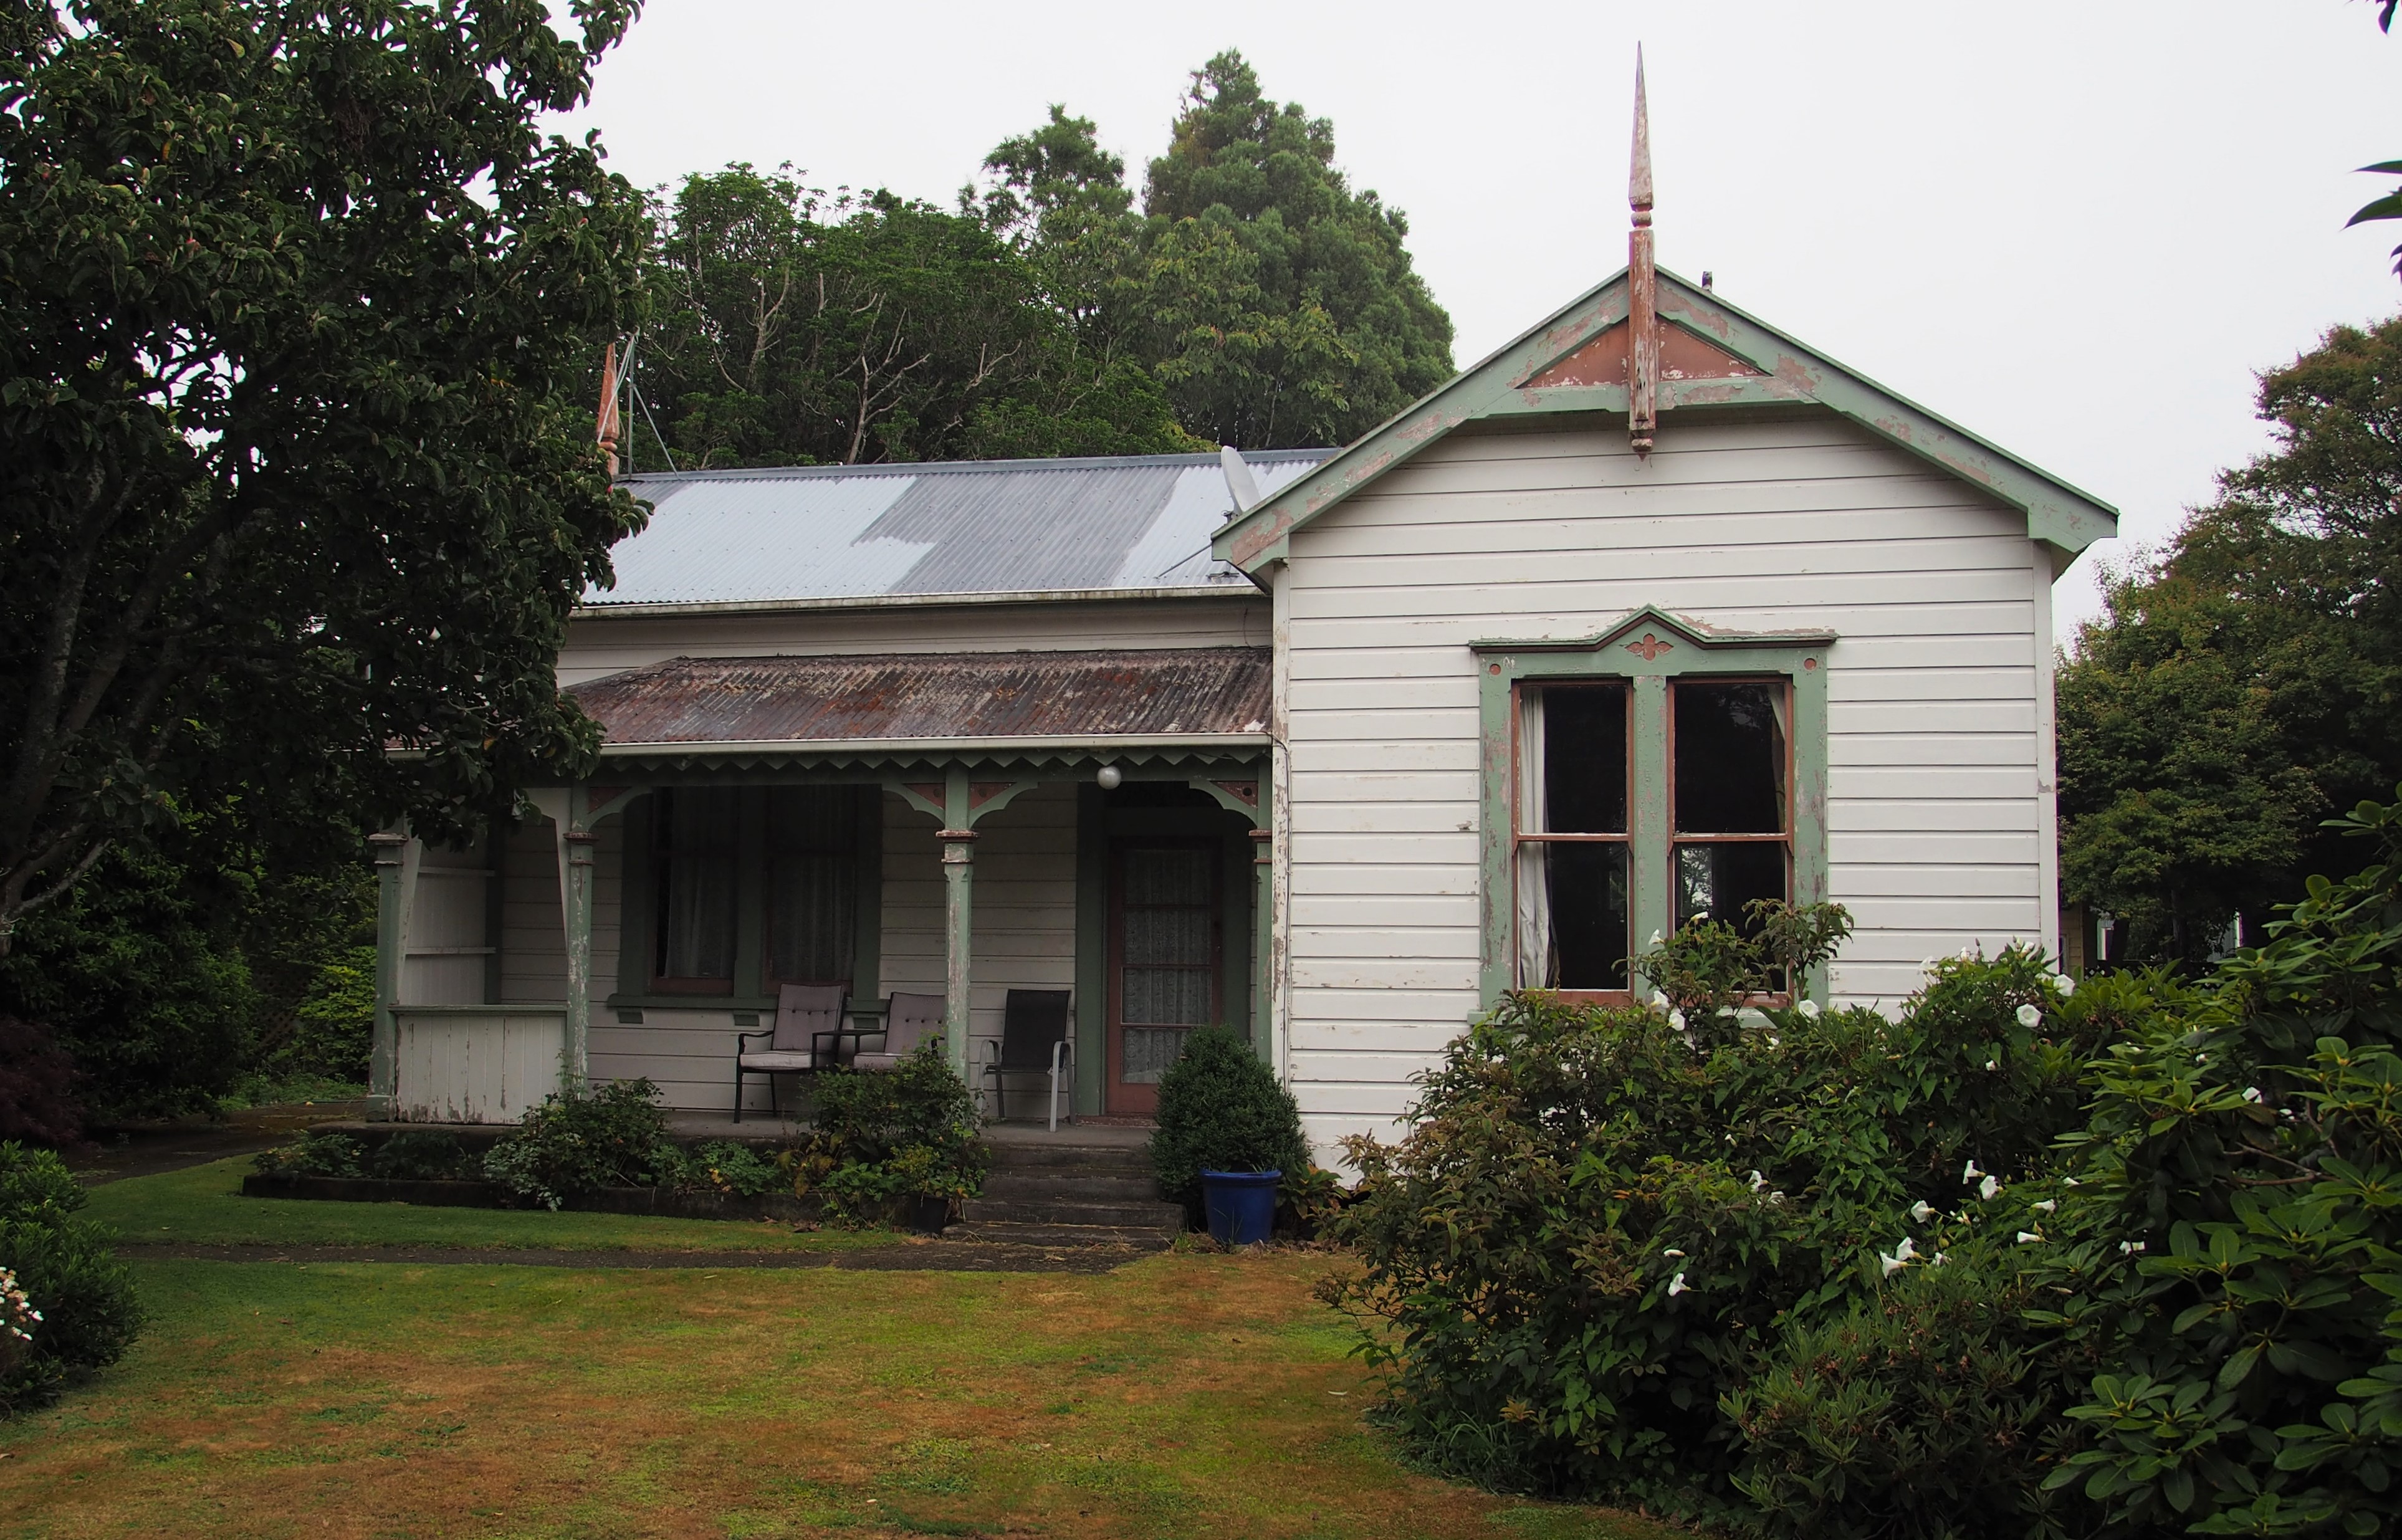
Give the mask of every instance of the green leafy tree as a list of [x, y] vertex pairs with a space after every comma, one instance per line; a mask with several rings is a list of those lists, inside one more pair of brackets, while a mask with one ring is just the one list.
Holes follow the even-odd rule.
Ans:
[[1414, 269], [1404, 244], [1408, 221], [1372, 192], [1354, 192], [1335, 165], [1332, 121], [1263, 97], [1253, 67], [1230, 49], [1197, 71], [1166, 153], [1147, 167], [1142, 260], [1131, 274], [1146, 323], [1145, 351], [1184, 425], [1208, 440], [1250, 449], [1348, 443], [1452, 374], [1453, 324]]
[[2220, 498], [2194, 515], [2162, 553], [2111, 578], [2102, 617], [2081, 627], [2057, 681], [2064, 888], [2069, 896], [2127, 918], [2133, 957], [2201, 960], [2230, 918], [2242, 914], [2255, 928], [2274, 905], [2300, 898], [2304, 874], [2341, 863], [2322, 818], [2395, 782], [2402, 763], [2402, 602], [2391, 582], [2402, 554], [2402, 318], [2365, 331], [2338, 326], [2314, 350], [2260, 380], [2260, 413], [2275, 426], [2276, 447], [2223, 479]]
[[804, 186], [789, 168], [766, 174], [741, 164], [691, 178], [654, 207], [659, 235], [649, 274], [656, 313], [635, 375], [680, 462], [703, 466], [897, 461], [1178, 451], [1198, 447], [1177, 428], [1164, 394], [1131, 357], [1118, 356], [1078, 323], [1075, 298], [1054, 293], [1061, 264], [1032, 261], [1011, 227], [1041, 216], [1014, 195], [982, 213], [947, 212], [885, 192], [831, 196]]
[[512, 811], [518, 784], [589, 752], [594, 730], [558, 692], [552, 667], [567, 612], [638, 513], [610, 484], [592, 438], [592, 385], [600, 344], [633, 318], [643, 227], [640, 197], [602, 169], [597, 144], [544, 136], [539, 120], [586, 101], [593, 63], [632, 21], [634, 0], [575, 0], [561, 29], [541, 0], [5, 0], [0, 11], [0, 949], [25, 910], [58, 901], [117, 840], [223, 810], [242, 833], [327, 851], [354, 837], [356, 819], [407, 814], [421, 833], [444, 837]]

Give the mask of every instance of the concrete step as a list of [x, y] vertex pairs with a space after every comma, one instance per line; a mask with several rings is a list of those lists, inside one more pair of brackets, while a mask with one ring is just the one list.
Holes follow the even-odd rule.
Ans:
[[1117, 1226], [990, 1220], [955, 1224], [946, 1231], [946, 1238], [1056, 1248], [1079, 1247], [1131, 1248], [1148, 1251], [1166, 1250], [1182, 1226]]
[[1152, 1167], [1146, 1151], [1139, 1148], [994, 1142], [985, 1145], [993, 1168], [1087, 1167], [1098, 1170], [1148, 1172]]
[[1146, 1170], [1035, 1167], [994, 1170], [986, 1175], [982, 1195], [986, 1199], [1076, 1203], [1159, 1202], [1155, 1178]]
[[1156, 1202], [1077, 1203], [1055, 1201], [1025, 1202], [979, 1198], [965, 1201], [961, 1210], [963, 1222], [973, 1225], [1000, 1222], [1147, 1228], [1180, 1227], [1184, 1211], [1178, 1205]]

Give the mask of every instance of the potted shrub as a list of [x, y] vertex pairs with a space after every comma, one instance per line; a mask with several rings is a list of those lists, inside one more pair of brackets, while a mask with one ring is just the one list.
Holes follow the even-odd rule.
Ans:
[[955, 1203], [973, 1195], [975, 1189], [961, 1167], [932, 1146], [911, 1146], [894, 1153], [887, 1167], [906, 1206], [909, 1228], [917, 1233], [940, 1235], [949, 1223]]
[[1311, 1163], [1293, 1096], [1242, 1037], [1222, 1027], [1192, 1032], [1181, 1055], [1162, 1078], [1151, 1155], [1162, 1191], [1192, 1211], [1198, 1207], [1213, 1237], [1230, 1246], [1267, 1240], [1283, 1174], [1307, 1172]]

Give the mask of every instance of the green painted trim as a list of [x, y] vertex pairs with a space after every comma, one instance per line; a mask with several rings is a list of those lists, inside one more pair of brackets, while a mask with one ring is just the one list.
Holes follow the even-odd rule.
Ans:
[[1250, 1015], [1251, 893], [1252, 878], [1248, 826], [1240, 834], [1222, 833], [1219, 843], [1221, 900], [1219, 919], [1221, 944], [1219, 992], [1224, 1024], [1256, 1044]]
[[[1669, 787], [1668, 681], [1664, 675], [1648, 673], [1633, 679], [1634, 784], [1630, 789], [1630, 929], [1638, 956], [1653, 934], [1665, 936], [1673, 923], [1671, 832], [1669, 827]], [[1629, 986], [1639, 991], [1646, 982], [1638, 969], [1630, 969]], [[1656, 873], [1657, 881], [1642, 881], [1644, 873]]]
[[764, 997], [766, 992], [764, 969], [766, 824], [766, 788], [744, 788], [737, 801], [736, 890], [736, 940], [732, 993], [748, 997]]
[[[1272, 1070], [1277, 1069], [1272, 1014], [1274, 997], [1272, 974], [1275, 951], [1275, 883], [1274, 841], [1254, 836], [1249, 839], [1252, 873], [1252, 952], [1250, 1017], [1252, 1024], [1251, 1041], [1255, 1052]], [[1273, 764], [1263, 763], [1259, 783], [1259, 804], [1254, 814], [1254, 830], [1273, 832], [1274, 789]]]
[[[1514, 984], [1515, 943], [1512, 799], [1513, 787], [1512, 691], [1522, 681], [1622, 679], [1635, 689], [1633, 806], [1631, 810], [1632, 928], [1638, 953], [1655, 930], [1664, 934], [1672, 913], [1668, 797], [1668, 685], [1677, 678], [1710, 675], [1783, 675], [1792, 685], [1794, 901], [1805, 904], [1827, 897], [1828, 654], [1833, 638], [1743, 639], [1713, 632], [1705, 644], [1629, 649], [1610, 644], [1648, 619], [1647, 632], [1664, 626], [1691, 642], [1698, 639], [1688, 624], [1648, 607], [1609, 631], [1585, 642], [1478, 643], [1481, 730], [1483, 927], [1479, 997], [1487, 1011]], [[1826, 980], [1815, 974], [1807, 986], [1824, 1003]]]
[[1655, 634], [1664, 629], [1674, 638], [1701, 649], [1756, 648], [1764, 646], [1829, 647], [1837, 639], [1836, 632], [1821, 629], [1794, 629], [1748, 633], [1712, 626], [1647, 603], [1631, 612], [1602, 631], [1582, 638], [1484, 639], [1469, 642], [1471, 651], [1481, 654], [1491, 653], [1568, 653], [1598, 651], [1640, 630]]
[[378, 886], [377, 957], [374, 984], [375, 999], [366, 1115], [372, 1121], [391, 1119], [396, 1095], [397, 1004], [402, 965], [403, 901], [403, 869], [409, 835], [387, 831], [368, 836]]
[[[1668, 271], [1658, 270], [1659, 316], [1762, 370], [1760, 378], [1663, 382], [1661, 407], [1802, 402], [1823, 406], [2026, 514], [2028, 536], [2072, 554], [2117, 532], [2118, 511], [2094, 497], [1860, 375]], [[1622, 386], [1524, 391], [1522, 384], [1626, 316], [1626, 276], [1623, 269], [1471, 368], [1464, 371], [1258, 506], [1229, 521], [1213, 538], [1213, 554], [1252, 574], [1290, 555], [1290, 535], [1470, 420], [1535, 412], [1626, 411]]]
[[1108, 843], [1102, 791], [1087, 781], [1077, 786], [1075, 1011], [1076, 1061], [1073, 1109], [1081, 1115], [1097, 1115], [1101, 1110], [1106, 1061], [1106, 913], [1108, 898]]
[[854, 791], [854, 864], [857, 899], [853, 970], [850, 991], [852, 997], [882, 997], [880, 970], [883, 893], [883, 794], [880, 787], [862, 785]]
[[622, 860], [617, 996], [631, 997], [646, 992], [656, 956], [656, 876], [653, 847], [654, 804], [646, 798], [628, 808], [625, 816], [624, 853]]
[[1042, 783], [1032, 779], [1019, 779], [968, 812], [968, 823], [952, 827], [972, 827], [986, 817], [1004, 809], [1020, 795]]

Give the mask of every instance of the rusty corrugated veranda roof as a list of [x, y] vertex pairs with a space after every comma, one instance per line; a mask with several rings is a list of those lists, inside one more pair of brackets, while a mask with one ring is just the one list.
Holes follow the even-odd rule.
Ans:
[[1263, 648], [675, 659], [583, 683], [570, 691], [584, 710], [602, 725], [605, 745], [822, 744], [952, 738], [963, 739], [1214, 737], [1264, 733], [1270, 706], [1270, 650]]

